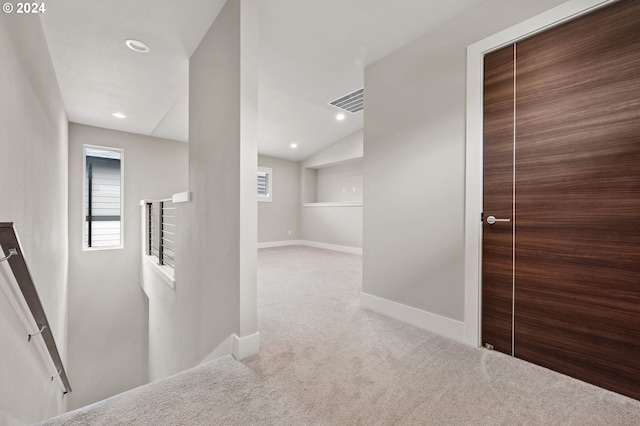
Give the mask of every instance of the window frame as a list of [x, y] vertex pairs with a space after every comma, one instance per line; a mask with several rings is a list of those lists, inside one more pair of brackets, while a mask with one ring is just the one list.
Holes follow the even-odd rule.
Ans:
[[267, 177], [267, 195], [262, 195], [257, 193], [258, 202], [272, 202], [272, 196], [273, 176], [273, 172], [272, 168], [264, 167], [258, 167], [256, 178], [257, 180], [259, 175], [264, 173]]
[[[82, 239], [81, 244], [83, 251], [94, 251], [124, 249], [124, 160], [124, 149], [120, 148], [86, 144], [83, 144], [82, 151], [82, 168], [83, 173], [82, 178], [81, 227], [81, 235]], [[86, 232], [87, 214], [86, 210], [88, 193], [85, 189], [87, 186], [87, 149], [95, 149], [118, 152], [120, 156], [120, 241], [119, 245], [99, 247], [89, 247], [87, 244], [88, 237]]]

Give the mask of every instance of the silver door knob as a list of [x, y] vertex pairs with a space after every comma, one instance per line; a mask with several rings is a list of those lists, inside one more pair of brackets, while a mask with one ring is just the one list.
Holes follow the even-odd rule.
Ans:
[[511, 219], [498, 219], [491, 215], [487, 217], [486, 222], [490, 225], [492, 225], [497, 222], [511, 222]]

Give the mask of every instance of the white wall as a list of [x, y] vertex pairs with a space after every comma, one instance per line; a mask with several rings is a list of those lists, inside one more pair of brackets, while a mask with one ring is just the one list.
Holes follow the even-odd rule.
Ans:
[[[358, 131], [322, 150], [300, 163], [300, 180], [301, 198], [304, 202], [347, 201], [347, 197], [362, 201], [362, 182], [361, 161], [363, 153], [363, 131]], [[300, 239], [315, 242], [333, 245], [344, 246], [357, 249], [362, 248], [362, 206], [332, 206], [324, 205], [320, 206], [300, 205], [300, 224], [301, 228]], [[346, 193], [347, 188], [351, 191], [355, 186], [356, 192]], [[345, 194], [341, 193], [344, 186]]]
[[[33, 278], [63, 361], [67, 367], [67, 236], [67, 118], [42, 29], [38, 16], [0, 14], [0, 150], [0, 222], [14, 222]], [[65, 412], [67, 399], [63, 400], [60, 380], [49, 380], [54, 373], [40, 356], [36, 342], [27, 343], [27, 333], [31, 332], [13, 310], [10, 300], [12, 293], [7, 282], [13, 275], [5, 268], [0, 276], [0, 398], [0, 424], [18, 421], [30, 424]], [[70, 377], [72, 389], [75, 382]]]
[[355, 160], [317, 169], [316, 184], [316, 202], [363, 202], [363, 181], [362, 158]]
[[[148, 379], [148, 346], [149, 324], [147, 300], [141, 287], [141, 227], [139, 202], [143, 199], [163, 199], [187, 189], [188, 147], [185, 143], [75, 124], [70, 124], [69, 130], [69, 374], [74, 390], [69, 399], [70, 409], [83, 406], [146, 383]], [[123, 149], [124, 191], [123, 219], [124, 227], [124, 249], [82, 251], [83, 233], [83, 144], [88, 144]]]
[[233, 333], [242, 338], [257, 333], [256, 277], [257, 251], [257, 212], [256, 189], [257, 158], [257, 3], [253, 0], [228, 0], [190, 60], [190, 97], [189, 187], [192, 197], [191, 202], [177, 205], [178, 224], [180, 231], [177, 247], [175, 276], [176, 284], [175, 293], [163, 298], [164, 311], [172, 313], [174, 319], [164, 333], [164, 345], [172, 350], [171, 359], [167, 359], [164, 371], [179, 371], [195, 366], [210, 354]]
[[363, 281], [363, 292], [409, 306], [456, 321], [464, 321], [464, 222], [466, 46], [561, 3], [563, 0], [524, 1], [490, 0], [366, 68], [365, 79], [364, 175], [365, 183]]
[[300, 235], [299, 228], [300, 190], [299, 167], [298, 162], [260, 155], [258, 159], [258, 166], [272, 168], [272, 202], [258, 202], [258, 242], [277, 242], [291, 240], [298, 240]]
[[181, 348], [175, 343], [173, 334], [170, 332], [174, 327], [175, 322], [180, 320], [176, 316], [177, 311], [175, 307], [176, 289], [171, 287], [157, 269], [145, 258], [142, 263], [142, 285], [148, 297], [149, 332], [148, 341], [148, 377], [150, 382], [167, 377], [182, 370], [177, 364]]
[[320, 167], [352, 160], [358, 159], [362, 157], [364, 153], [363, 144], [363, 130], [359, 130], [327, 147], [304, 160], [303, 165], [306, 167]]

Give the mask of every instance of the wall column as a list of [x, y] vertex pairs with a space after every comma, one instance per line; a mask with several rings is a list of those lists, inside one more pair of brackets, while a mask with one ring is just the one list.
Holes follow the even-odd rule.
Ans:
[[240, 359], [258, 352], [256, 292], [257, 288], [257, 207], [256, 188], [257, 156], [258, 14], [257, 0], [228, 0], [190, 60], [190, 88], [189, 187], [193, 199], [180, 211], [182, 232], [178, 247], [180, 255], [176, 262], [176, 295], [179, 300], [175, 340], [186, 346], [180, 355], [182, 367], [186, 369], [204, 359], [233, 334], [233, 354]]

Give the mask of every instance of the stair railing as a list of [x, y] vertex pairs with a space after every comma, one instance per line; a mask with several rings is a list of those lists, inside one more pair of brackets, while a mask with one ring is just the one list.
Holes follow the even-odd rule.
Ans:
[[0, 261], [7, 261], [17, 282], [26, 303], [39, 329], [27, 335], [29, 343], [33, 337], [40, 335], [43, 339], [56, 369], [56, 371], [51, 378], [52, 382], [57, 377], [59, 377], [64, 388], [63, 396], [72, 391], [48, 321], [37, 291], [30, 273], [20, 244], [13, 223], [9, 222], [0, 222], [0, 246], [7, 257], [0, 258]]
[[157, 258], [158, 265], [162, 266], [167, 265], [171, 270], [175, 269], [176, 234], [177, 232], [175, 206], [171, 198], [157, 201], [144, 201], [146, 208], [146, 254]]

